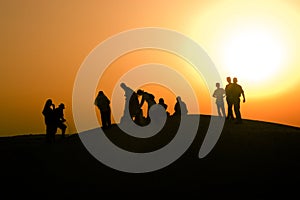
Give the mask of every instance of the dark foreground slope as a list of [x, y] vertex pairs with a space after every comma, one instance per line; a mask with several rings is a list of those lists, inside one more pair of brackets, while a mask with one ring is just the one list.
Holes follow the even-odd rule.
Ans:
[[[160, 170], [142, 174], [134, 174], [121, 172], [105, 166], [88, 153], [77, 134], [70, 135], [67, 139], [60, 139], [59, 134], [55, 144], [45, 144], [43, 135], [30, 135], [0, 138], [1, 175], [0, 179], [2, 192], [7, 192], [12, 195], [40, 195], [56, 197], [58, 195], [75, 196], [79, 194], [90, 195], [100, 195], [105, 192], [118, 193], [130, 192], [135, 193], [142, 191], [144, 195], [162, 191], [168, 193], [181, 192], [214, 195], [229, 195], [243, 198], [248, 196], [256, 198], [260, 195], [273, 195], [279, 192], [283, 195], [287, 195], [298, 187], [300, 179], [300, 129], [293, 127], [276, 124], [247, 120], [242, 124], [236, 124], [226, 121], [222, 134], [213, 150], [205, 158], [199, 159], [198, 154], [202, 141], [206, 133], [210, 118], [209, 116], [201, 116], [199, 131], [193, 143], [183, 156], [170, 165]], [[176, 123], [171, 122], [162, 132], [147, 140], [138, 140], [130, 137], [121, 132], [116, 125], [105, 133], [110, 139], [123, 148], [137, 152], [147, 152], [161, 147], [172, 139], [172, 130], [176, 128]]]

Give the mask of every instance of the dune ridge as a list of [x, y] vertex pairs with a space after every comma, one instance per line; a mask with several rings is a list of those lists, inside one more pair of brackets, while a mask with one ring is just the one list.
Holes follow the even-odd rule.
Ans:
[[[77, 133], [68, 135], [66, 139], [61, 139], [58, 133], [55, 144], [45, 144], [43, 135], [31, 135], [0, 137], [0, 154], [2, 162], [0, 166], [2, 187], [8, 190], [12, 188], [26, 188], [26, 192], [36, 192], [47, 193], [47, 188], [55, 185], [56, 190], [51, 195], [60, 193], [67, 194], [124, 191], [122, 192], [135, 191], [145, 192], [154, 191], [187, 191], [192, 192], [205, 191], [210, 193], [212, 185], [217, 190], [227, 193], [235, 192], [237, 190], [245, 192], [249, 189], [248, 185], [255, 186], [257, 192], [263, 193], [283, 185], [289, 185], [296, 186], [300, 177], [300, 128], [273, 123], [250, 120], [244, 120], [242, 124], [235, 124], [230, 121], [226, 121], [221, 136], [213, 150], [205, 157], [199, 160], [198, 153], [207, 129], [210, 117], [206, 115], [201, 115], [197, 135], [189, 149], [177, 160], [169, 166], [154, 172], [137, 174], [125, 173], [110, 168], [101, 163], [89, 154], [81, 142]], [[161, 148], [172, 139], [173, 135], [172, 129], [176, 130], [176, 126], [170, 122], [162, 132], [148, 139], [137, 139], [121, 133], [120, 129], [115, 125], [105, 132], [109, 139], [122, 148], [135, 152], [146, 152]]]

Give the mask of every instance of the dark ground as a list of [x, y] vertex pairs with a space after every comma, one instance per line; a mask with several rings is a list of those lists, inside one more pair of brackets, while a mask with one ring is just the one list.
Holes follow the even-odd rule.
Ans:
[[[43, 198], [48, 197], [53, 198], [57, 197], [100, 196], [106, 192], [117, 195], [129, 192], [136, 197], [148, 197], [162, 192], [168, 195], [173, 195], [181, 191], [186, 195], [195, 194], [200, 197], [229, 197], [233, 199], [261, 199], [273, 197], [287, 198], [292, 195], [298, 195], [300, 176], [300, 128], [293, 127], [277, 124], [248, 120], [244, 120], [243, 124], [235, 124], [230, 121], [226, 121], [222, 134], [213, 150], [204, 158], [198, 159], [198, 153], [209, 122], [210, 116], [201, 116], [199, 131], [193, 143], [183, 156], [170, 165], [160, 170], [148, 173], [138, 174], [125, 173], [109, 168], [98, 161], [87, 152], [77, 134], [73, 134], [62, 140], [58, 134], [55, 144], [45, 144], [45, 135], [29, 135], [0, 138], [1, 175], [0, 177], [2, 193], [7, 193], [7, 195], [34, 196]], [[172, 131], [177, 126], [172, 122], [163, 130], [164, 134], [158, 134], [149, 139], [134, 139], [122, 133], [116, 125], [105, 133], [110, 139], [123, 148], [138, 152], [150, 151], [156, 148], [160, 148], [172, 138]]]

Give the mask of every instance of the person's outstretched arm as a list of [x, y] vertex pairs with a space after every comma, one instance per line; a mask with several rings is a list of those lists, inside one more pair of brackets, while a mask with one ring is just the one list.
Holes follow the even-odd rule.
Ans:
[[244, 91], [242, 89], [243, 102], [244, 104], [246, 101]]

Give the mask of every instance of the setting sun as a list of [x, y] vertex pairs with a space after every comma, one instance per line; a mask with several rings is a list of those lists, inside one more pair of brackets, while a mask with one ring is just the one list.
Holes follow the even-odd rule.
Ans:
[[[295, 3], [293, 4], [278, 0], [270, 1], [260, 1], [256, 0], [250, 1], [243, 1], [229, 0], [216, 3], [211, 5], [209, 9], [198, 15], [194, 23], [190, 27], [190, 35], [203, 45], [213, 60], [221, 75], [226, 76], [237, 77], [239, 81], [244, 87], [250, 99], [273, 98], [280, 94], [290, 90], [292, 86], [296, 84], [299, 79], [297, 74], [299, 70], [298, 66], [300, 62], [297, 49], [300, 43], [299, 37], [300, 31], [299, 27], [300, 17]], [[205, 31], [199, 31], [201, 27], [205, 27]], [[225, 77], [223, 84], [226, 84]]]
[[275, 36], [273, 31], [261, 30], [253, 28], [249, 29], [250, 30], [245, 29], [240, 31], [233, 32], [231, 37], [224, 39], [225, 41], [222, 47], [223, 55], [222, 59], [224, 64], [224, 68], [229, 72], [227, 73], [237, 77], [242, 80], [258, 84], [262, 84], [279, 75], [281, 67], [283, 69], [283, 62], [286, 56], [287, 49], [282, 43], [282, 39]]

